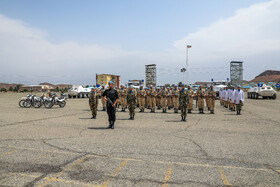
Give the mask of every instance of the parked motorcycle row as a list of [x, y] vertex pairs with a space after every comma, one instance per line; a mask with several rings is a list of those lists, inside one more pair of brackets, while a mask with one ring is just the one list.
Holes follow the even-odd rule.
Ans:
[[56, 105], [60, 106], [62, 109], [66, 104], [66, 98], [67, 98], [66, 94], [62, 94], [60, 98], [57, 97], [56, 94], [54, 94], [50, 97], [46, 97], [45, 94], [43, 94], [39, 97], [36, 97], [36, 95], [32, 95], [28, 94], [26, 98], [22, 98], [19, 102], [19, 106], [23, 108], [31, 108], [29, 107], [39, 108], [44, 105], [45, 107], [45, 108], [49, 109]]

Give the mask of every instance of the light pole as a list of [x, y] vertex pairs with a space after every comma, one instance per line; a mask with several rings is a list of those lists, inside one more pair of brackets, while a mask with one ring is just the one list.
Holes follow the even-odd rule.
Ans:
[[186, 68], [182, 68], [181, 70], [183, 78], [183, 83], [182, 81], [183, 85], [185, 81], [184, 78], [184, 73], [186, 72]]
[[186, 82], [188, 86], [189, 83], [189, 69], [188, 54], [188, 49], [192, 47], [192, 46], [187, 44], [186, 47], [186, 77], [187, 81]]

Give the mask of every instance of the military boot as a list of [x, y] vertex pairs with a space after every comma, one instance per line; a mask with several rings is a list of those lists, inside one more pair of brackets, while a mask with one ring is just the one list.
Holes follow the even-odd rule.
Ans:
[[112, 120], [111, 122], [110, 120], [109, 125], [106, 129], [108, 129], [112, 128], [113, 124]]

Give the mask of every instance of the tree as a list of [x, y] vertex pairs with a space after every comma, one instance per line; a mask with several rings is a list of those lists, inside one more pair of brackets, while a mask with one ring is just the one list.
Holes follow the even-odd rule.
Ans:
[[7, 89], [3, 88], [1, 88], [0, 91], [3, 92], [7, 92]]
[[59, 88], [57, 86], [55, 89], [56, 92], [59, 92]]
[[10, 86], [9, 89], [9, 91], [13, 91], [13, 87]]
[[18, 92], [20, 88], [20, 85], [16, 85], [16, 86], [13, 91], [16, 92]]
[[182, 87], [182, 84], [184, 83], [180, 82], [178, 83], [178, 87]]

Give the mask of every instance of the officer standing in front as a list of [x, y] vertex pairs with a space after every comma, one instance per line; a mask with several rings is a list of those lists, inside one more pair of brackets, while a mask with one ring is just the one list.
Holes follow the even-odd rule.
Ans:
[[127, 99], [129, 111], [130, 118], [128, 119], [134, 120], [135, 113], [136, 103], [136, 93], [132, 86], [131, 85], [127, 94]]
[[96, 119], [97, 112], [98, 100], [99, 96], [97, 92], [95, 87], [93, 87], [91, 91], [89, 99], [89, 103], [90, 109], [92, 113], [92, 119]]
[[179, 100], [181, 108], [181, 113], [182, 121], [186, 121], [187, 111], [186, 113], [187, 107], [187, 106], [189, 102], [190, 97], [189, 92], [186, 88], [185, 90], [185, 86], [186, 85], [182, 84], [182, 88], [179, 93], [179, 99], [181, 100]]
[[115, 113], [116, 115], [116, 105], [118, 101], [119, 98], [118, 93], [114, 88], [114, 83], [111, 81], [108, 82], [109, 88], [107, 90], [106, 89], [102, 95], [102, 98], [107, 101], [107, 112], [109, 120], [109, 127], [108, 125], [107, 129], [114, 129], [114, 125], [116, 118]]

